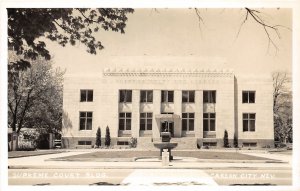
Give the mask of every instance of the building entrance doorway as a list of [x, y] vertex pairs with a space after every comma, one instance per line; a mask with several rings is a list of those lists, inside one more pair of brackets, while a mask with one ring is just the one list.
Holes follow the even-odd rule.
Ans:
[[161, 124], [161, 132], [169, 132], [171, 133], [171, 137], [174, 137], [174, 123], [171, 121], [162, 121]]

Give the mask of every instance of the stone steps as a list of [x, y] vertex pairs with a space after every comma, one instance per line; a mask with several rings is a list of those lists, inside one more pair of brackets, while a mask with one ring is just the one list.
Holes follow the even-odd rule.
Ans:
[[193, 137], [183, 137], [179, 138], [173, 138], [172, 137], [171, 142], [178, 143], [178, 145], [175, 149], [175, 150], [192, 149], [197, 149], [197, 138]]

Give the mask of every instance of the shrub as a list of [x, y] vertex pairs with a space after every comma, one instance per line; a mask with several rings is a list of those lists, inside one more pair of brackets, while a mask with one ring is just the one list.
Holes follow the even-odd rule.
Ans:
[[100, 127], [98, 127], [96, 135], [96, 141], [95, 145], [98, 149], [101, 145], [101, 131]]
[[130, 137], [132, 138], [129, 140], [129, 146], [132, 148], [136, 148], [137, 144], [137, 138]]
[[34, 144], [30, 141], [21, 141], [23, 142], [19, 142], [18, 146], [18, 150], [21, 151], [31, 151], [36, 150], [36, 145]]
[[224, 143], [224, 147], [227, 148], [229, 147], [228, 134], [227, 130], [225, 130], [224, 133], [224, 138], [223, 139]]
[[105, 146], [108, 146], [106, 147], [110, 146], [111, 142], [110, 131], [108, 125], [106, 128], [105, 142]]

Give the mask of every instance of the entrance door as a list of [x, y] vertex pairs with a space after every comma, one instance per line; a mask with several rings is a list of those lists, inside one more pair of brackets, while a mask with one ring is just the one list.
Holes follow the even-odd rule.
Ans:
[[171, 133], [171, 137], [174, 137], [174, 123], [169, 121], [163, 121], [165, 122], [161, 122], [161, 132], [169, 132]]

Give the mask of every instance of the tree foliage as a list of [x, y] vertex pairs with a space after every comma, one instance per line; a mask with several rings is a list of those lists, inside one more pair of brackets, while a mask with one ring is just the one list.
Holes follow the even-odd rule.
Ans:
[[110, 146], [111, 142], [110, 131], [108, 125], [106, 128], [105, 142], [105, 146]]
[[15, 131], [19, 132], [24, 127], [33, 128], [31, 127], [42, 128], [49, 132], [55, 133], [60, 130], [61, 126], [62, 108], [62, 84], [64, 72], [58, 69], [52, 69], [52, 64], [40, 57], [30, 63], [21, 59], [23, 57], [17, 56], [14, 52], [10, 52], [8, 67], [8, 74], [9, 78], [8, 85], [8, 125]]
[[62, 46], [66, 46], [68, 44], [74, 45], [78, 43], [84, 44], [87, 48], [87, 53], [96, 54], [97, 50], [101, 50], [104, 47], [101, 42], [96, 39], [94, 34], [101, 29], [124, 33], [126, 25], [127, 17], [127, 13], [133, 13], [134, 10], [129, 8], [119, 9], [97, 8], [98, 9], [76, 8], [7, 8], [8, 16], [8, 44], [9, 48], [14, 50], [19, 55], [24, 55], [24, 59], [35, 59], [40, 56], [48, 60], [51, 58], [50, 52], [47, 50], [45, 42], [39, 37], [45, 37], [56, 42]]
[[289, 86], [290, 80], [287, 74], [282, 72], [276, 72], [272, 74], [273, 78], [273, 102], [274, 120], [274, 124], [275, 140], [286, 143], [287, 142], [292, 142], [293, 129], [292, 116], [292, 93]]
[[96, 135], [96, 141], [95, 145], [99, 148], [101, 145], [101, 131], [100, 127], [98, 127]]
[[228, 133], [226, 129], [224, 132], [224, 137], [223, 140], [225, 149], [226, 148], [230, 147], [229, 146]]

